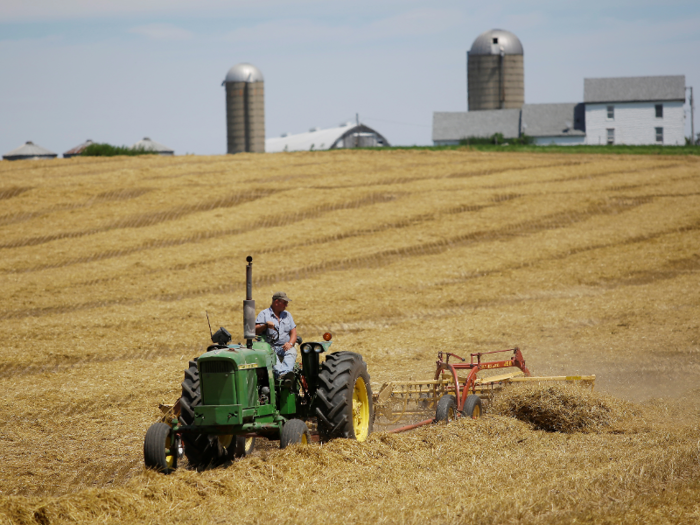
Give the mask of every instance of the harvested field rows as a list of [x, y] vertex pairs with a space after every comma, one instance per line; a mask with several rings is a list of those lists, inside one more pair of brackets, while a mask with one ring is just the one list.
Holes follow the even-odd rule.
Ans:
[[[335, 522], [543, 523], [581, 521], [674, 523], [700, 521], [700, 423], [697, 385], [700, 374], [700, 160], [695, 157], [502, 154], [460, 151], [373, 151], [163, 158], [143, 157], [0, 163], [0, 366], [4, 413], [0, 421], [0, 519], [11, 523], [182, 522]], [[245, 258], [254, 256], [255, 297], [261, 310], [277, 288], [287, 291], [301, 336], [314, 339], [328, 329], [334, 333], [334, 350], [357, 350], [367, 361], [375, 390], [385, 380], [430, 378], [438, 349], [464, 354], [519, 345], [535, 374], [597, 374], [596, 390], [615, 396], [626, 415], [612, 427], [567, 434], [544, 432], [503, 415], [395, 436], [378, 433], [365, 444], [346, 442], [277, 451], [270, 446], [230, 467], [198, 473], [182, 469], [167, 478], [142, 470], [142, 439], [158, 412], [157, 403], [176, 400], [184, 367], [208, 342], [205, 312], [240, 340]]]

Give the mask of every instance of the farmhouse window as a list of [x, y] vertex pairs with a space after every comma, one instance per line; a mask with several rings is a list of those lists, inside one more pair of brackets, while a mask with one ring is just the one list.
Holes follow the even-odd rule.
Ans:
[[614, 132], [615, 132], [614, 128], [607, 128], [607, 142], [605, 142], [609, 145], [614, 144]]
[[655, 138], [657, 143], [663, 143], [663, 127], [656, 127], [655, 130]]
[[656, 104], [655, 107], [655, 114], [656, 118], [663, 118], [663, 104]]
[[609, 120], [613, 120], [614, 118], [614, 106], [612, 105], [608, 105], [607, 108], [607, 119]]

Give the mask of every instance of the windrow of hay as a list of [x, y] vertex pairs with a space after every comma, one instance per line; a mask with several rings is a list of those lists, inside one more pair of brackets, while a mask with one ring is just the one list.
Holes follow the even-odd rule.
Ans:
[[591, 391], [587, 386], [565, 383], [513, 384], [499, 393], [490, 406], [491, 413], [512, 417], [531, 424], [534, 429], [565, 433], [601, 431], [631, 415], [632, 409], [628, 402], [606, 395]]

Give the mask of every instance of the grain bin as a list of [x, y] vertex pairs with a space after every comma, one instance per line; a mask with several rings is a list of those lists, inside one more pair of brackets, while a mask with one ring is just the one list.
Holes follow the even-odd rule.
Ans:
[[35, 144], [31, 141], [27, 141], [25, 144], [3, 155], [3, 159], [8, 160], [27, 160], [50, 159], [56, 158], [57, 154]]
[[227, 148], [227, 153], [231, 154], [242, 152], [265, 152], [265, 144], [264, 79], [261, 72], [253, 65], [246, 63], [240, 63], [229, 70], [223, 83], [226, 90]]
[[468, 91], [468, 110], [520, 109], [524, 103], [524, 81], [523, 48], [519, 39], [513, 34], [504, 30], [495, 29], [485, 32], [477, 37], [467, 55]]

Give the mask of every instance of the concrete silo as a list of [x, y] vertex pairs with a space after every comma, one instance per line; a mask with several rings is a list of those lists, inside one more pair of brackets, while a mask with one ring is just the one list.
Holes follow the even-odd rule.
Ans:
[[265, 152], [264, 78], [261, 72], [253, 65], [246, 63], [240, 63], [229, 70], [223, 83], [226, 91], [227, 147], [227, 153], [231, 154], [242, 152]]
[[524, 54], [521, 42], [515, 35], [505, 30], [494, 29], [485, 32], [477, 37], [467, 55], [468, 91], [468, 110], [520, 109], [524, 103], [524, 71], [523, 58]]

